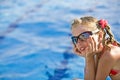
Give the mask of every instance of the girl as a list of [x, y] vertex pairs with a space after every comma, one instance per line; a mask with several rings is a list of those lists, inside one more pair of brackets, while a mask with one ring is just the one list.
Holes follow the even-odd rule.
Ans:
[[110, 76], [112, 80], [120, 80], [120, 45], [114, 38], [114, 37], [106, 20], [98, 20], [95, 18], [91, 16], [86, 16], [84, 17], [79, 18], [81, 19], [76, 19], [73, 21], [71, 29], [73, 37], [72, 35], [71, 40], [72, 38], [74, 52], [79, 55], [85, 57], [85, 75], [84, 79], [87, 80], [106, 80], [106, 77], [109, 76]]

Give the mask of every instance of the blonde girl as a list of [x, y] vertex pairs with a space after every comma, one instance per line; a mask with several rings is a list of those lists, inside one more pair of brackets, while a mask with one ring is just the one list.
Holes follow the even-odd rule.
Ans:
[[110, 27], [106, 20], [98, 20], [95, 18], [91, 16], [84, 16], [86, 17], [82, 17], [79, 19], [74, 19], [74, 20], [71, 26], [72, 37], [71, 37], [73, 45], [73, 49], [75, 53], [79, 55], [84, 57], [85, 59], [85, 75], [84, 80], [106, 80], [106, 77], [109, 76], [110, 76], [112, 80], [120, 80], [120, 44], [115, 40], [110, 28]]

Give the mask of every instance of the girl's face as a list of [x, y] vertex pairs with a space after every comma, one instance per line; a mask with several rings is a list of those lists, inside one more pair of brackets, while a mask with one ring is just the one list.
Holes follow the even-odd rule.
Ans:
[[[72, 41], [74, 45], [74, 47], [78, 52], [79, 55], [84, 56], [85, 56], [87, 52], [93, 52], [97, 50], [99, 42], [98, 43], [99, 39], [98, 41], [98, 35], [92, 32], [94, 31], [89, 27], [87, 27], [83, 25], [80, 25], [72, 28], [72, 32], [73, 38], [72, 36]], [[97, 30], [96, 33], [98, 32]]]

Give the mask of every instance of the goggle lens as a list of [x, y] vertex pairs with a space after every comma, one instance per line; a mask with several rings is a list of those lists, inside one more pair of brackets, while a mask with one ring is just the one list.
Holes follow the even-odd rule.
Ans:
[[83, 41], [89, 38], [90, 34], [91, 35], [93, 34], [90, 32], [85, 32], [81, 33], [81, 34], [77, 36], [73, 36], [72, 38], [72, 42], [75, 44], [77, 44], [78, 40], [78, 39], [82, 41]]

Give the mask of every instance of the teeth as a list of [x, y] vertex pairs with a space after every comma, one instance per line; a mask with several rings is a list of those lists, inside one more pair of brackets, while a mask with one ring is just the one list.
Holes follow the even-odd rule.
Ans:
[[81, 51], [85, 49], [84, 48], [80, 48]]

